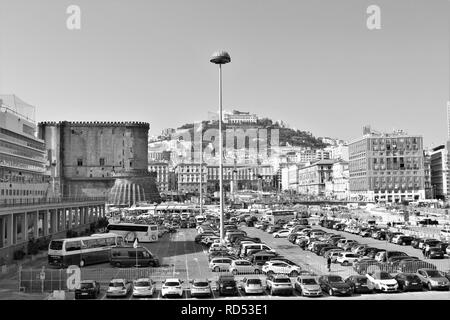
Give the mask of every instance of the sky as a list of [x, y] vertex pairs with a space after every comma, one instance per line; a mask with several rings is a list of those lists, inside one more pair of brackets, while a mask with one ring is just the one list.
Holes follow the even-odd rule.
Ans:
[[[425, 147], [437, 146], [448, 140], [446, 104], [450, 97], [449, 68], [450, 0], [230, 0], [226, 1], [206, 0], [38, 0], [0, 0], [0, 94], [13, 94], [36, 107], [36, 121], [145, 121], [150, 123], [150, 135], [158, 135], [162, 129], [207, 119], [208, 111], [218, 111], [218, 68], [208, 61], [215, 50], [225, 49], [231, 54], [232, 63], [223, 66], [223, 105], [226, 110], [249, 111], [257, 115], [287, 122], [291, 127], [311, 132], [316, 136], [325, 136], [348, 140], [362, 136], [362, 126], [369, 125], [380, 132], [402, 129], [409, 133], [423, 135]], [[369, 30], [366, 25], [368, 5], [377, 4], [381, 10], [381, 30]], [[81, 30], [68, 30], [66, 8], [77, 4], [81, 10]]]

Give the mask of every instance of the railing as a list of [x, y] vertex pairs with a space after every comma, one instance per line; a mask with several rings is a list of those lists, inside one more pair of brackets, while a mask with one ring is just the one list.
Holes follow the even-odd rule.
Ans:
[[107, 197], [61, 197], [57, 198], [33, 199], [20, 199], [0, 200], [0, 208], [9, 207], [31, 206], [36, 205], [55, 204], [59, 204], [78, 202], [83, 202], [102, 201], [106, 202]]

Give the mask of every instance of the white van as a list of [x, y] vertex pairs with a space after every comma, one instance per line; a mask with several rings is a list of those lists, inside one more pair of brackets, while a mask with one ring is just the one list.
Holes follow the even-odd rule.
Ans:
[[245, 257], [247, 254], [248, 250], [252, 249], [265, 250], [273, 252], [275, 252], [274, 250], [265, 244], [261, 243], [246, 243], [241, 246], [241, 249], [239, 253], [241, 257]]

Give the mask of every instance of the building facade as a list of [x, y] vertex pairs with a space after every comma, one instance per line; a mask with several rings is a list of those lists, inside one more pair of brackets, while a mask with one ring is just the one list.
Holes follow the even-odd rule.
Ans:
[[155, 172], [156, 174], [156, 184], [158, 188], [159, 192], [165, 192], [169, 191], [169, 167], [168, 163], [162, 162], [150, 162], [148, 166], [148, 170], [151, 172]]
[[332, 177], [331, 181], [327, 181], [325, 184], [326, 194], [327, 197], [338, 200], [347, 200], [349, 197], [349, 163], [342, 160], [337, 160], [332, 166]]
[[413, 135], [409, 135], [402, 131], [393, 132], [392, 134], [371, 132], [370, 127], [366, 127], [364, 136], [351, 142], [349, 148], [350, 194], [351, 198], [356, 200], [363, 199], [368, 201], [399, 202], [406, 200], [412, 201], [425, 199], [424, 178], [423, 141], [421, 136]]
[[438, 199], [444, 200], [448, 199], [448, 194], [449, 190], [448, 185], [448, 150], [444, 144], [435, 148], [433, 148], [430, 154], [430, 179], [432, 191], [433, 198]]
[[177, 188], [178, 192], [182, 193], [191, 194], [200, 194], [200, 178], [202, 178], [202, 189], [205, 194], [207, 190], [207, 171], [208, 173], [206, 162], [201, 167], [199, 163], [180, 163], [175, 167], [175, 171], [177, 183]]
[[[270, 191], [276, 190], [276, 174], [271, 165], [246, 166], [244, 165], [223, 165], [223, 180], [224, 192], [235, 192], [241, 190], [247, 190]], [[219, 191], [219, 165], [208, 165], [207, 180], [208, 178], [208, 192], [211, 193]]]
[[298, 192], [305, 195], [310, 196], [325, 196], [325, 186], [326, 182], [331, 181], [332, 177], [333, 168], [334, 160], [319, 160], [303, 167], [298, 169]]
[[231, 111], [233, 112], [224, 112], [223, 117], [223, 122], [227, 124], [255, 124], [258, 122], [258, 118], [256, 114], [251, 114], [248, 112], [243, 112], [235, 110]]
[[25, 204], [37, 202], [43, 199], [54, 196], [50, 182], [50, 177], [46, 169], [46, 158], [44, 141], [36, 138], [36, 125], [33, 119], [22, 113], [20, 106], [13, 105], [17, 98], [14, 96], [0, 96], [0, 206], [11, 204]]
[[424, 180], [425, 198], [428, 199], [432, 199], [434, 198], [433, 189], [431, 182], [431, 152], [425, 149], [424, 154]]

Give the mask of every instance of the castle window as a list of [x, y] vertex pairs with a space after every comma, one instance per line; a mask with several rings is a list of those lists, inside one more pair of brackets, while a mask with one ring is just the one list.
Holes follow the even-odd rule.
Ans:
[[80, 158], [78, 158], [77, 161], [77, 166], [83, 166], [83, 160]]
[[100, 158], [99, 161], [100, 166], [105, 166], [105, 158]]
[[130, 167], [134, 166], [133, 165], [133, 163], [134, 162], [130, 161]]

